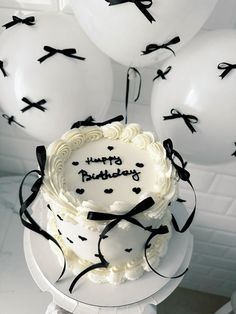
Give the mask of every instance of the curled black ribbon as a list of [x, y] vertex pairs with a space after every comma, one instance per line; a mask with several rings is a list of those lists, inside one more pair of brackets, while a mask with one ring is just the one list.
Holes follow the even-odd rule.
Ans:
[[126, 88], [125, 105], [125, 123], [127, 123], [128, 111], [129, 96], [130, 90], [130, 80], [131, 71], [134, 71], [136, 77], [136, 75], [137, 75], [139, 79], [139, 85], [137, 95], [133, 102], [135, 102], [139, 99], [141, 90], [142, 82], [141, 74], [140, 73], [136, 68], [132, 67], [130, 67], [127, 72], [126, 81]]
[[222, 74], [220, 75], [221, 79], [225, 79], [223, 78], [225, 77], [232, 71], [230, 70], [236, 69], [236, 64], [231, 64], [226, 62], [222, 62], [224, 63], [220, 63], [218, 66], [218, 69], [221, 70], [223, 70]]
[[196, 116], [192, 115], [188, 115], [180, 113], [177, 109], [171, 109], [170, 113], [172, 114], [169, 116], [163, 116], [164, 120], [169, 120], [178, 118], [182, 118], [192, 133], [196, 132], [196, 131], [192, 124], [196, 124], [198, 122], [198, 118]]
[[91, 115], [85, 120], [75, 122], [72, 126], [71, 129], [76, 128], [78, 128], [82, 126], [103, 126], [110, 123], [114, 122], [118, 122], [123, 120], [125, 118], [121, 115], [115, 117], [110, 119], [103, 122], [95, 122]]
[[181, 37], [177, 36], [175, 37], [166, 43], [160, 45], [156, 44], [151, 44], [147, 45], [144, 51], [142, 51], [142, 54], [145, 55], [152, 53], [160, 49], [165, 49], [169, 50], [175, 55], [175, 51], [168, 46], [176, 44], [180, 42], [180, 38]]
[[45, 112], [46, 108], [42, 106], [42, 105], [46, 103], [46, 101], [47, 100], [43, 99], [35, 103], [32, 102], [25, 97], [24, 98], [23, 96], [22, 101], [28, 104], [29, 105], [20, 110], [23, 112], [23, 113], [28, 110], [32, 108], [36, 108], [44, 112]]
[[2, 118], [3, 117], [8, 120], [8, 124], [11, 125], [13, 124], [11, 123], [14, 123], [18, 125], [23, 128], [26, 128], [24, 126], [19, 123], [15, 120], [14, 116], [10, 116], [10, 117], [6, 114], [2, 114]]
[[[66, 263], [65, 259], [64, 254], [59, 244], [51, 235], [41, 228], [39, 224], [34, 220], [28, 210], [28, 208], [33, 202], [36, 198], [39, 192], [41, 186], [43, 182], [45, 165], [46, 161], [46, 150], [44, 146], [38, 146], [36, 149], [36, 153], [39, 169], [28, 172], [24, 177], [20, 185], [19, 192], [19, 198], [21, 207], [19, 212], [21, 221], [24, 226], [29, 229], [43, 236], [45, 239], [50, 240], [59, 248], [63, 255], [64, 260], [64, 264], [63, 269], [58, 279], [59, 280], [63, 275], [65, 271], [66, 267]], [[23, 200], [23, 189], [24, 183], [27, 177], [34, 172], [38, 177], [31, 188], [31, 193], [29, 197], [25, 200]]]
[[41, 63], [45, 61], [47, 59], [53, 56], [57, 53], [63, 54], [64, 55], [68, 57], [78, 59], [83, 61], [87, 59], [86, 58], [79, 56], [75, 55], [76, 51], [76, 49], [74, 48], [58, 49], [48, 46], [44, 46], [44, 50], [49, 53], [37, 60]]
[[3, 62], [4, 61], [0, 60], [0, 70], [1, 70], [4, 77], [8, 76], [7, 75], [6, 71], [5, 71]]
[[1, 26], [4, 27], [7, 29], [20, 23], [25, 24], [29, 26], [31, 26], [35, 24], [35, 18], [34, 16], [30, 16], [26, 18], [23, 19], [16, 16], [12, 16], [12, 21], [7, 23]]
[[154, 77], [153, 81], [154, 81], [160, 77], [161, 79], [166, 80], [166, 75], [171, 71], [172, 67], [170, 66], [168, 66], [164, 72], [160, 69], [157, 70], [157, 75], [158, 76]]
[[109, 6], [122, 4], [125, 3], [129, 2], [134, 3], [137, 7], [144, 15], [149, 21], [151, 23], [154, 21], [156, 21], [152, 15], [151, 15], [147, 9], [151, 7], [152, 5], [152, 0], [106, 0], [104, 1], [109, 2]]
[[[186, 231], [190, 226], [192, 222], [195, 215], [196, 209], [196, 202], [197, 202], [196, 198], [196, 194], [193, 186], [190, 180], [190, 174], [185, 168], [187, 164], [183, 159], [181, 155], [175, 150], [174, 151], [172, 140], [168, 139], [163, 142], [163, 145], [166, 151], [167, 157], [171, 162], [177, 173], [179, 178], [183, 181], [188, 183], [192, 189], [194, 194], [195, 204], [193, 209], [191, 213], [185, 223], [183, 227], [180, 229], [176, 220], [173, 214], [172, 215], [172, 222], [174, 227], [177, 232], [182, 233]], [[180, 164], [175, 163], [176, 158], [178, 160]]]

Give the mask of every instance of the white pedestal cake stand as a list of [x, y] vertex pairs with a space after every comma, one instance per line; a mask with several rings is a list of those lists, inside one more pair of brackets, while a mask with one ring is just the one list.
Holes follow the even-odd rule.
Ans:
[[[57, 279], [61, 271], [61, 267], [58, 262], [57, 258], [50, 248], [49, 242], [39, 235], [26, 229], [24, 233], [24, 248], [27, 265], [34, 280], [41, 290], [52, 294], [53, 301], [48, 307], [46, 314], [65, 314], [69, 313], [80, 314], [136, 314], [140, 313], [151, 314], [156, 313], [156, 306], [168, 297], [177, 287], [183, 278], [171, 279], [161, 277], [151, 271], [144, 274], [139, 280], [129, 281], [117, 286], [106, 284], [94, 284], [84, 277], [80, 279], [72, 294], [69, 291], [69, 287], [72, 281], [75, 276], [67, 271], [61, 280], [57, 282]], [[157, 271], [166, 276], [174, 276], [183, 272], [188, 266], [191, 259], [193, 247], [193, 238], [189, 230], [183, 234], [174, 232], [170, 241], [168, 251], [158, 267]], [[179, 203], [175, 203], [172, 207], [172, 210], [175, 214], [176, 218], [180, 225], [186, 219], [187, 213], [183, 205]], [[34, 203], [34, 216], [41, 226], [45, 228], [46, 220], [46, 214], [39, 209], [37, 213], [37, 205]]]

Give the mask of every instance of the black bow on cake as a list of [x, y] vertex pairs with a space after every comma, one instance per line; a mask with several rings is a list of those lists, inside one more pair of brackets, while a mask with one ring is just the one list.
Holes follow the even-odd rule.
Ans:
[[151, 44], [147, 45], [144, 51], [142, 51], [142, 54], [145, 55], [152, 53], [158, 50], [163, 49], [170, 50], [175, 56], [175, 53], [173, 49], [168, 46], [170, 46], [176, 44], [180, 42], [180, 38], [181, 37], [177, 36], [175, 37], [166, 43], [160, 45], [156, 44]]
[[48, 46], [44, 46], [44, 50], [49, 53], [37, 60], [41, 63], [45, 61], [47, 59], [53, 56], [58, 53], [62, 54], [67, 57], [72, 58], [78, 59], [83, 61], [87, 59], [85, 58], [74, 54], [77, 52], [75, 48], [58, 49]]
[[[87, 219], [96, 221], [111, 220], [106, 226], [100, 235], [98, 243], [98, 255], [100, 262], [92, 265], [87, 268], [78, 275], [73, 281], [69, 289], [72, 294], [74, 287], [80, 278], [90, 271], [99, 268], [106, 268], [109, 266], [109, 262], [106, 260], [101, 251], [101, 241], [105, 238], [106, 234], [116, 226], [123, 219], [141, 228], [150, 232], [154, 236], [168, 233], [169, 231], [167, 226], [161, 226], [157, 229], [153, 229], [150, 227], [146, 227], [141, 224], [137, 219], [132, 216], [134, 216], [147, 210], [156, 203], [154, 201], [150, 196], [139, 203], [127, 213], [119, 215], [99, 212], [91, 212], [93, 211], [88, 212]], [[149, 237], [147, 242], [145, 245], [146, 250], [149, 246], [151, 238]]]
[[234, 69], [236, 69], [236, 64], [232, 64], [225, 62], [223, 62], [219, 64], [218, 67], [219, 70], [223, 70], [222, 74], [220, 75], [221, 79], [223, 79]]
[[[50, 240], [59, 248], [63, 255], [64, 260], [64, 264], [63, 269], [58, 279], [59, 280], [63, 275], [65, 271], [66, 267], [66, 263], [65, 259], [64, 254], [59, 244], [49, 233], [42, 229], [40, 225], [33, 219], [28, 209], [28, 208], [33, 202], [36, 198], [38, 194], [43, 183], [45, 166], [46, 162], [46, 150], [44, 146], [38, 146], [36, 149], [36, 155], [39, 167], [39, 169], [28, 172], [24, 177], [20, 185], [19, 192], [19, 198], [21, 207], [19, 212], [21, 221], [24, 226], [32, 231], [42, 235], [45, 239]], [[37, 174], [38, 177], [34, 183], [31, 188], [31, 193], [29, 197], [25, 200], [23, 200], [23, 189], [24, 183], [27, 177], [33, 173]]]
[[174, 119], [181, 118], [183, 119], [185, 123], [192, 133], [195, 133], [196, 131], [192, 124], [196, 124], [198, 122], [198, 118], [196, 116], [192, 115], [188, 115], [180, 113], [178, 110], [173, 108], [170, 112], [172, 114], [169, 116], [163, 116], [163, 119], [166, 120], [170, 120]]
[[104, 0], [109, 3], [109, 6], [116, 5], [117, 5], [130, 2], [135, 4], [137, 7], [144, 15], [149, 21], [151, 24], [154, 20], [155, 21], [154, 17], [151, 15], [147, 9], [151, 7], [152, 5], [152, 0]]
[[114, 122], [118, 122], [123, 120], [125, 118], [121, 115], [115, 117], [110, 119], [103, 122], [95, 122], [95, 121], [92, 116], [89, 116], [87, 119], [75, 122], [72, 126], [71, 129], [76, 128], [78, 128], [82, 126], [103, 126], [110, 123]]
[[35, 18], [34, 16], [30, 16], [26, 18], [23, 19], [16, 16], [12, 16], [12, 21], [7, 23], [2, 26], [3, 27], [5, 27], [7, 29], [20, 23], [30, 26], [33, 26], [35, 23]]

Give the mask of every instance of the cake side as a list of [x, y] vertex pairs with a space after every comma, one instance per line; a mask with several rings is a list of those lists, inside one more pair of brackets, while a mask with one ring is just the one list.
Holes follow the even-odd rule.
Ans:
[[[160, 257], [165, 254], [171, 234], [171, 216], [167, 205], [176, 198], [177, 188], [176, 174], [171, 163], [166, 157], [166, 152], [162, 144], [156, 141], [152, 133], [142, 131], [138, 124], [129, 124], [125, 126], [118, 122], [102, 126], [82, 127], [68, 131], [61, 139], [51, 144], [47, 151], [47, 159], [43, 184], [41, 190], [44, 198], [51, 209], [48, 227], [63, 249], [70, 268], [76, 273], [94, 263], [98, 262], [98, 246], [99, 236], [110, 221], [104, 220], [87, 220], [88, 212], [109, 213], [117, 215], [124, 215], [130, 212], [133, 207], [148, 197], [152, 197], [155, 203], [148, 209], [134, 216], [144, 227], [157, 228], [164, 224], [169, 228], [169, 233], [153, 238], [147, 251], [151, 264], [157, 266]], [[109, 263], [108, 268], [94, 270], [88, 274], [90, 279], [97, 282], [104, 282], [119, 283], [127, 279], [131, 280], [139, 278], [148, 267], [144, 259], [144, 247], [150, 232], [133, 224], [125, 219], [120, 219], [116, 226], [106, 234], [106, 239], [101, 240], [101, 252]]]

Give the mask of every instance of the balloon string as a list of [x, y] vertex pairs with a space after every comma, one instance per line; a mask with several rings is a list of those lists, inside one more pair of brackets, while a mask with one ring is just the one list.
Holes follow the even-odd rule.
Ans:
[[130, 83], [131, 79], [136, 78], [138, 75], [139, 80], [139, 84], [138, 91], [136, 98], [134, 99], [134, 103], [135, 102], [139, 99], [141, 90], [142, 80], [140, 72], [135, 68], [133, 67], [129, 67], [131, 68], [128, 68], [126, 79], [126, 88], [125, 105], [125, 124], [127, 124], [128, 116], [128, 107], [129, 101], [130, 87]]

